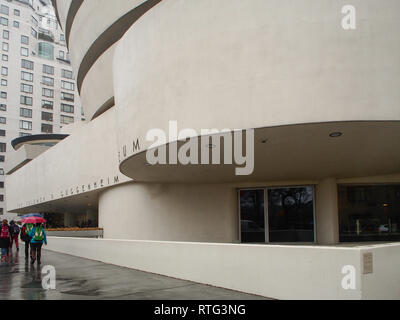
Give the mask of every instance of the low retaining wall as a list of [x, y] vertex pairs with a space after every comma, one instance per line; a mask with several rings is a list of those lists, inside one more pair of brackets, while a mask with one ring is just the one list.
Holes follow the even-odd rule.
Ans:
[[[362, 247], [336, 247], [300, 246], [224, 244], [207, 243], [169, 242], [69, 238], [49, 237], [47, 249], [54, 251], [130, 268], [211, 285], [278, 299], [380, 299], [387, 298], [400, 299], [400, 244]], [[347, 265], [354, 266], [356, 289], [345, 290], [342, 286], [342, 280], [346, 275], [342, 273], [342, 268]], [[364, 275], [363, 260], [364, 253], [373, 253], [373, 273]]]
[[102, 238], [103, 236], [103, 230], [79, 230], [75, 231], [46, 231], [47, 236], [62, 237], [86, 238]]

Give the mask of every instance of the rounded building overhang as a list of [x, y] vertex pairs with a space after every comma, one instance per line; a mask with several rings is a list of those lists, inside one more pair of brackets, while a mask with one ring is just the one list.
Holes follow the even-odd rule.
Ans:
[[18, 150], [20, 148], [24, 145], [28, 144], [29, 145], [37, 145], [52, 146], [56, 144], [64, 139], [70, 135], [62, 134], [40, 134], [38, 135], [33, 135], [21, 137], [15, 139], [11, 141], [11, 144], [14, 149], [14, 150]]

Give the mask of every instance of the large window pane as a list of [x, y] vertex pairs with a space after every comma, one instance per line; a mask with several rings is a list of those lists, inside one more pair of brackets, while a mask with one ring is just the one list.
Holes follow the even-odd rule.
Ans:
[[339, 233], [341, 242], [378, 241], [400, 241], [400, 185], [372, 185], [368, 186], [338, 186], [339, 208]]
[[268, 206], [269, 228], [269, 242], [314, 242], [314, 202], [313, 187], [309, 187], [280, 188], [268, 189]]
[[241, 219], [240, 223], [241, 237], [241, 242], [245, 243], [258, 242], [265, 242], [265, 212], [264, 189], [258, 190], [240, 190], [240, 215]]

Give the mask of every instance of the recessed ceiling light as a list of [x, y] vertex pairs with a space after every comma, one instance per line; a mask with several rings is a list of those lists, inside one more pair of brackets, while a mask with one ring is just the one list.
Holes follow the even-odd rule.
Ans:
[[329, 135], [331, 138], [335, 138], [340, 137], [344, 134], [341, 132], [334, 132]]

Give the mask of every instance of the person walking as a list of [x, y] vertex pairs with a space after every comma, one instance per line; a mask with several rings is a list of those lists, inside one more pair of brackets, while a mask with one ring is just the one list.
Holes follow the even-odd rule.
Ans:
[[7, 220], [3, 220], [0, 230], [0, 239], [1, 257], [1, 261], [3, 262], [7, 262], [9, 257], [10, 251], [10, 228]]
[[18, 225], [13, 221], [11, 221], [10, 224], [10, 236], [11, 242], [10, 247], [11, 251], [12, 249], [14, 241], [16, 246], [18, 252], [19, 250], [19, 245], [18, 238], [20, 231], [20, 229]]
[[33, 225], [31, 224], [24, 224], [21, 230], [21, 240], [25, 242], [25, 259], [28, 260], [30, 255], [33, 253], [29, 251], [31, 243], [31, 239], [29, 235], [30, 231], [33, 229]]
[[41, 251], [43, 243], [47, 244], [47, 239], [45, 231], [43, 226], [39, 223], [37, 223], [30, 232], [29, 235], [31, 239], [31, 264], [34, 264], [36, 259], [39, 266], [41, 263]]

